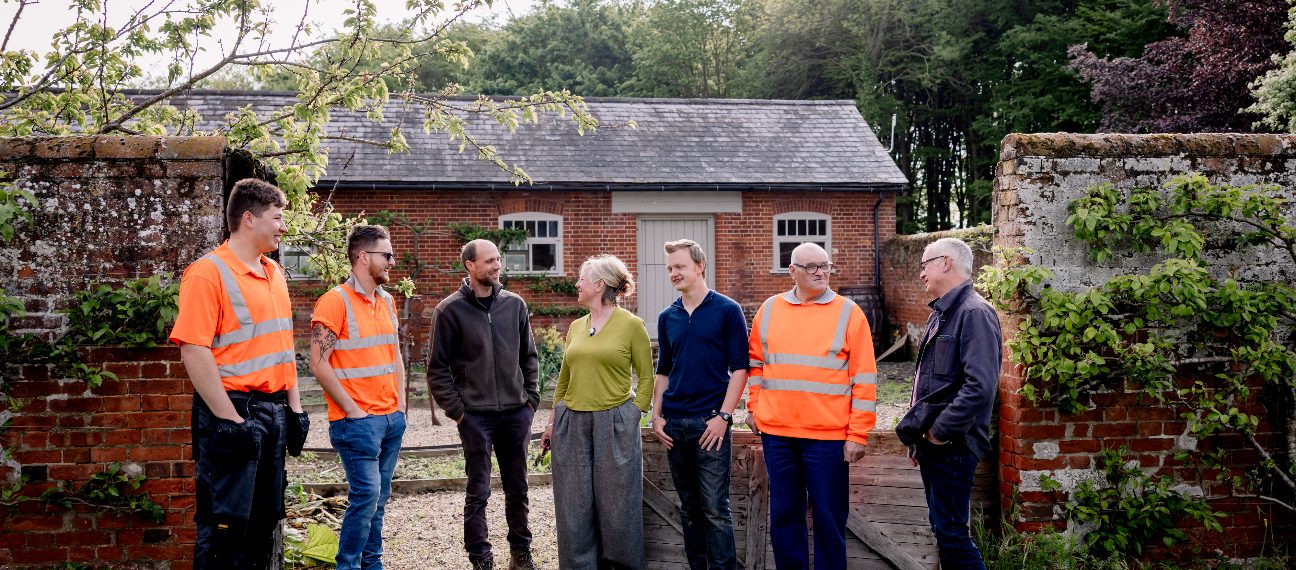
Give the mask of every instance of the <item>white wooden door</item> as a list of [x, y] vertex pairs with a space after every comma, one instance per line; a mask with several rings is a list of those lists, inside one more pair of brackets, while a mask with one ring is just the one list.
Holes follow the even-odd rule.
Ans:
[[636, 274], [638, 286], [638, 314], [646, 323], [651, 337], [657, 339], [657, 315], [672, 303], [679, 295], [670, 284], [666, 269], [666, 255], [663, 249], [663, 243], [685, 238], [695, 240], [707, 254], [707, 266], [706, 279], [709, 287], [714, 287], [714, 260], [713, 256], [714, 234], [714, 220], [712, 216], [657, 216], [641, 215], [638, 220], [638, 265]]

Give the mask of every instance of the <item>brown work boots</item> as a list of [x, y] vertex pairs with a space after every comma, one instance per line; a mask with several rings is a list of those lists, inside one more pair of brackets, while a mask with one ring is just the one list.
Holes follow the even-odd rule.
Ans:
[[515, 550], [511, 552], [508, 570], [537, 570], [530, 550]]

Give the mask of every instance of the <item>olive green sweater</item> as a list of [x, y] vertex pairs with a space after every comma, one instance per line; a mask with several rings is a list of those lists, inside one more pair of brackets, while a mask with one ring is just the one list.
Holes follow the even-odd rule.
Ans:
[[597, 411], [615, 408], [634, 396], [636, 406], [647, 412], [653, 396], [654, 382], [650, 341], [644, 322], [636, 315], [618, 306], [603, 327], [590, 336], [590, 314], [572, 323], [568, 331], [564, 355], [559, 378], [554, 397], [555, 404], [562, 401], [572, 411]]

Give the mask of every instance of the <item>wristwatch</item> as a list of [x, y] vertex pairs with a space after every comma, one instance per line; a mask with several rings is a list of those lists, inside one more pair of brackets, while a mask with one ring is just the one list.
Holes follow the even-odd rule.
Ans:
[[716, 411], [712, 417], [719, 417], [725, 421], [728, 425], [732, 426], [733, 422], [733, 418], [731, 414], [720, 411]]

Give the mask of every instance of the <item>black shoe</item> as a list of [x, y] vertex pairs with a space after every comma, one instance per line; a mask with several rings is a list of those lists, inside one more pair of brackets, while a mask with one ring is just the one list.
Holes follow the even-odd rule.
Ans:
[[493, 559], [489, 558], [478, 560], [476, 561], [472, 561], [472, 570], [493, 570]]

